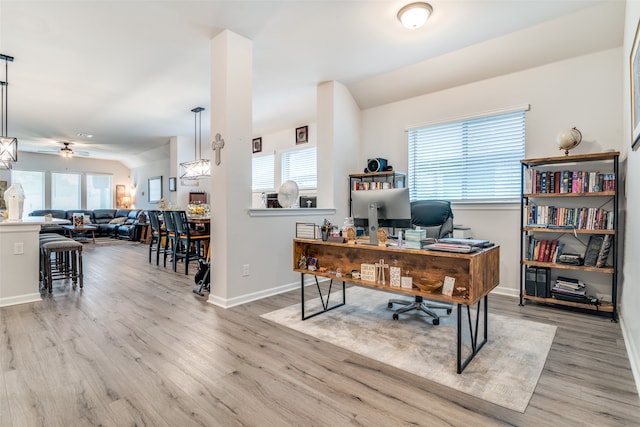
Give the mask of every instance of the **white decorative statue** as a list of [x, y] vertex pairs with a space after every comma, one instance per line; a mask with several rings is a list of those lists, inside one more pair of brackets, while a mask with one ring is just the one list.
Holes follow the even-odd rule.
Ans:
[[22, 186], [18, 183], [13, 184], [5, 191], [4, 198], [9, 213], [8, 220], [11, 221], [18, 221], [22, 218], [25, 195]]

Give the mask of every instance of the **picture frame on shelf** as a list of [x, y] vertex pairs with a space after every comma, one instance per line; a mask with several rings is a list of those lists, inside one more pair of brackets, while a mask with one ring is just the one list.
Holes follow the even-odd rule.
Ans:
[[303, 126], [301, 127], [296, 128], [296, 144], [308, 143], [308, 126]]
[[252, 140], [252, 152], [254, 153], [258, 153], [262, 151], [262, 139], [261, 137], [257, 137]]
[[155, 176], [157, 177], [152, 177], [148, 179], [148, 199], [149, 203], [157, 203], [161, 200], [163, 196], [162, 189], [162, 176]]
[[169, 180], [168, 184], [169, 186], [169, 191], [171, 192], [175, 192], [176, 190], [176, 184], [177, 180], [176, 177], [170, 177]]
[[640, 145], [640, 56], [638, 52], [638, 47], [640, 43], [639, 35], [640, 29], [640, 22], [639, 20], [636, 30], [629, 61], [630, 67], [630, 71], [631, 121], [632, 133], [631, 144], [632, 150], [637, 150]]

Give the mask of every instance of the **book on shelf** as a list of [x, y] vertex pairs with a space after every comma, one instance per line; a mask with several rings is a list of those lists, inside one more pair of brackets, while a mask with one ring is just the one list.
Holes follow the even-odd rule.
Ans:
[[596, 266], [600, 251], [604, 240], [604, 236], [600, 235], [591, 235], [588, 242], [584, 257], [584, 265], [594, 267]]
[[549, 268], [537, 268], [536, 281], [536, 296], [543, 298], [550, 298], [550, 277], [551, 273]]
[[605, 235], [600, 248], [597, 259], [596, 264], [596, 268], [602, 268], [607, 266], [607, 261], [613, 239], [613, 235]]
[[537, 267], [527, 266], [525, 270], [525, 294], [532, 296], [536, 296]]

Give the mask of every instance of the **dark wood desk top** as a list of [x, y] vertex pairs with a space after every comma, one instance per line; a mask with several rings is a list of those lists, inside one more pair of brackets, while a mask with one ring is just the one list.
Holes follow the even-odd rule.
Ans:
[[[342, 280], [362, 286], [366, 286], [409, 295], [419, 295], [430, 299], [465, 305], [475, 304], [499, 284], [499, 245], [468, 254], [355, 244], [325, 242], [318, 240], [294, 239], [293, 258], [293, 271]], [[388, 278], [385, 284], [366, 281], [344, 276], [354, 270], [361, 271], [361, 264], [374, 264], [382, 258], [387, 265], [400, 267], [402, 276], [412, 277], [414, 288], [391, 287]], [[298, 260], [303, 256], [317, 258], [317, 268], [325, 267], [327, 272], [313, 271], [298, 268]], [[455, 278], [454, 292], [452, 296], [442, 295], [442, 286], [445, 275]], [[335, 272], [338, 267], [344, 275], [337, 279]], [[388, 269], [385, 276], [389, 277]]]

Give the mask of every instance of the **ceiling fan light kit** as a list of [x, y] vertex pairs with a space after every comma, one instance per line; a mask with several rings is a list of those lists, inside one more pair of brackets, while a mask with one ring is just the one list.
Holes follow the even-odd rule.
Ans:
[[18, 146], [18, 142], [17, 138], [8, 136], [8, 63], [13, 62], [14, 58], [8, 55], [0, 54], [0, 59], [5, 61], [5, 69], [4, 80], [0, 81], [1, 93], [0, 99], [1, 111], [1, 124], [0, 129], [1, 133], [0, 140], [0, 169], [11, 169], [12, 163], [17, 162]]
[[[194, 161], [180, 163], [181, 172], [180, 177], [182, 179], [193, 180], [210, 176], [210, 160], [201, 158], [201, 113], [205, 109], [202, 107], [197, 107], [191, 110], [194, 114], [194, 135], [195, 157]], [[200, 154], [198, 156], [198, 146]]]
[[64, 147], [61, 148], [60, 151], [61, 156], [67, 158], [71, 158], [74, 156], [74, 152], [73, 151], [70, 147], [68, 142], [64, 142]]

